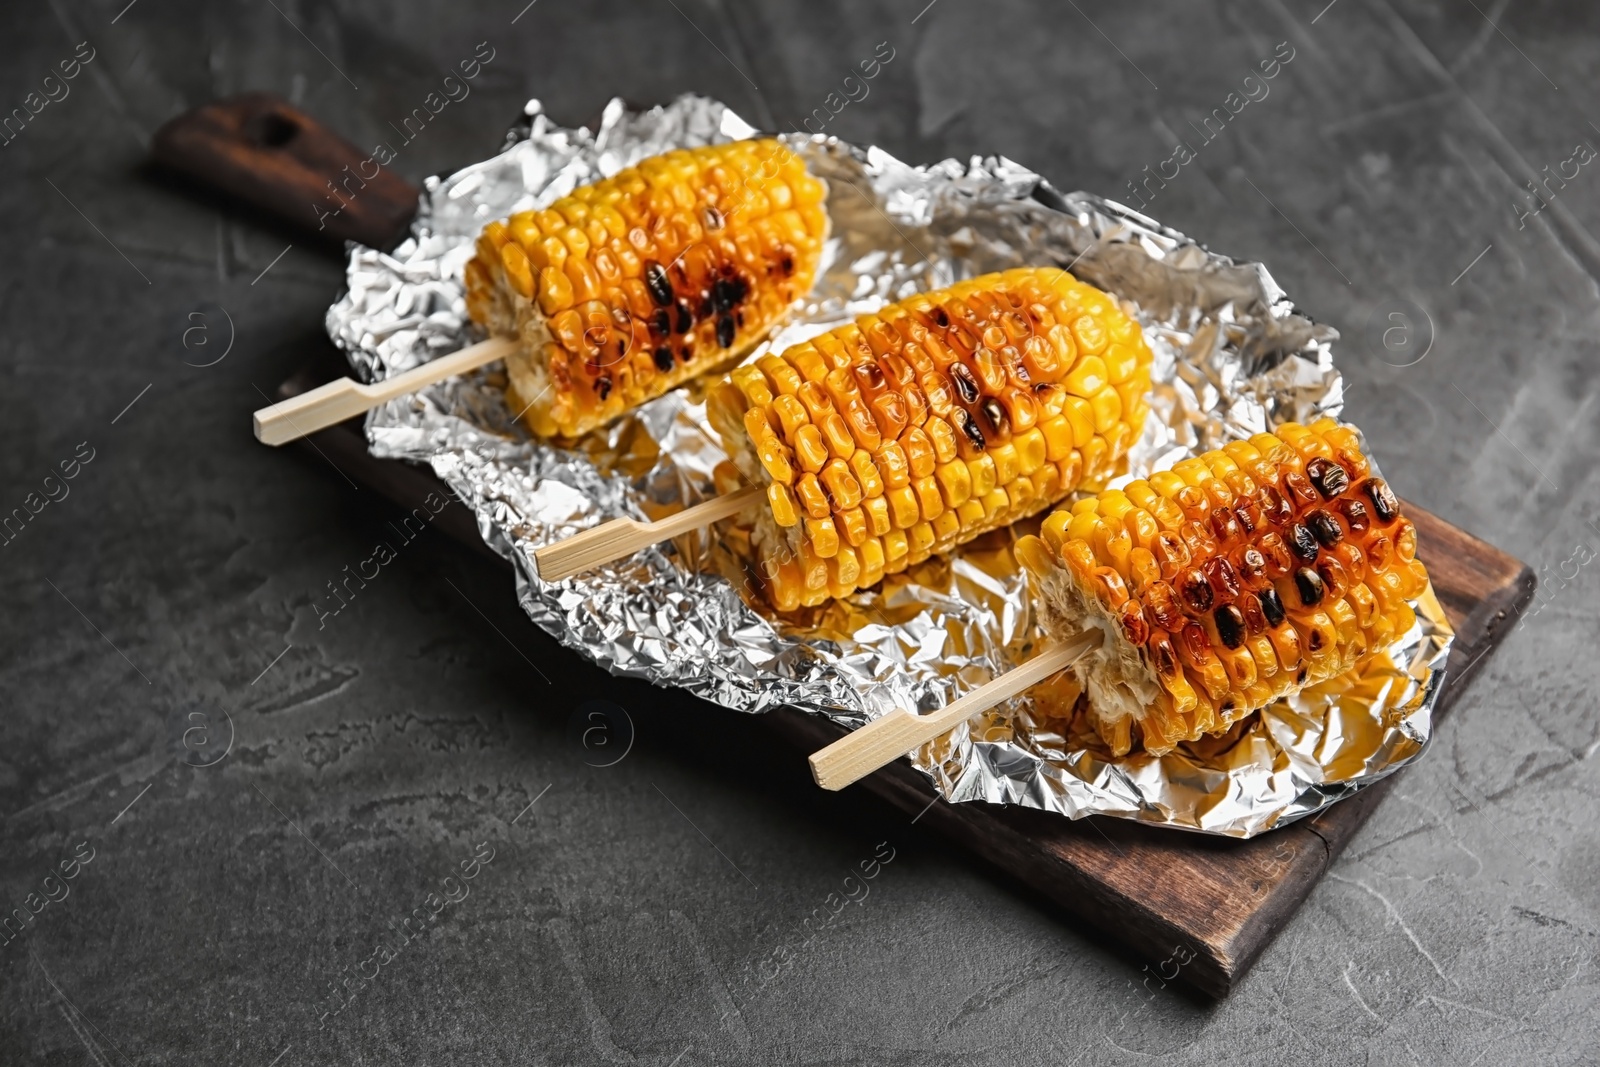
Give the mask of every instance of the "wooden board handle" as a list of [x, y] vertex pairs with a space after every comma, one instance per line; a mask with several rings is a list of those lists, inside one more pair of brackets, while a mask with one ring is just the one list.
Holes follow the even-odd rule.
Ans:
[[256, 411], [253, 418], [255, 437], [266, 444], [276, 446], [295, 440], [361, 414], [387, 401], [504, 358], [516, 349], [518, 342], [510, 338], [496, 337], [476, 344], [380, 382], [369, 385], [342, 378]]
[[872, 721], [811, 755], [809, 761], [816, 783], [824, 789], [838, 791], [942, 735], [974, 715], [1015, 696], [1064, 669], [1102, 642], [1101, 631], [1091, 630], [1042, 651], [1025, 664], [994, 679], [935, 712], [919, 716], [899, 709]]
[[702, 502], [661, 520], [645, 523], [625, 518], [613, 520], [534, 551], [535, 568], [542, 581], [555, 582], [612, 561], [625, 558], [645, 548], [728, 517], [766, 501], [764, 488], [752, 486]]
[[158, 164], [189, 177], [205, 187], [220, 190], [306, 230], [336, 241], [352, 240], [387, 251], [406, 234], [418, 207], [419, 190], [282, 98], [269, 93], [253, 92], [224, 99], [176, 116], [155, 132], [151, 154]]

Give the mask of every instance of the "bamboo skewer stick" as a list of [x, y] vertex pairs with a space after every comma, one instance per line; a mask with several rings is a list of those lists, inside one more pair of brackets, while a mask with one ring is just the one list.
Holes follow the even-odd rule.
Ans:
[[1072, 665], [1078, 659], [1101, 644], [1102, 632], [1092, 629], [1042, 651], [1026, 663], [994, 679], [935, 712], [918, 715], [899, 709], [872, 721], [811, 755], [809, 761], [816, 783], [826, 790], [838, 791], [946, 733], [970, 717], [1020, 693]]
[[264, 444], [279, 446], [363, 413], [385, 402], [502, 359], [517, 349], [519, 342], [512, 338], [494, 337], [380, 382], [367, 385], [346, 377], [327, 383], [315, 389], [256, 411], [253, 418], [255, 436]]
[[731, 516], [766, 500], [765, 490], [758, 486], [752, 486], [702, 502], [663, 519], [647, 523], [625, 518], [613, 520], [534, 551], [535, 568], [542, 581], [554, 582], [611, 561], [624, 558], [650, 546]]

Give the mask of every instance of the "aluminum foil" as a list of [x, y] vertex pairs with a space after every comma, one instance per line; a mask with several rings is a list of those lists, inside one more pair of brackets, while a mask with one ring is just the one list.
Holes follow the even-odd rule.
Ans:
[[[532, 566], [532, 550], [612, 517], [654, 518], [715, 493], [710, 472], [725, 455], [694, 391], [671, 393], [567, 451], [529, 438], [503, 402], [504, 371], [493, 367], [390, 403], [370, 413], [366, 430], [374, 455], [428, 464], [474, 512], [486, 543], [515, 564], [519, 601], [536, 624], [614, 673], [679, 687], [749, 713], [789, 704], [854, 727], [897, 706], [930, 711], [1031, 656], [1041, 641], [1024, 577], [1010, 551], [1019, 530], [998, 531], [838, 603], [785, 619], [751, 600], [749, 531], [736, 526], [689, 535], [609, 567], [556, 584], [542, 583]], [[881, 150], [817, 136], [785, 139], [828, 184], [833, 233], [816, 290], [767, 347], [781, 348], [909, 294], [1008, 266], [1057, 264], [1118, 297], [1142, 324], [1155, 355], [1153, 412], [1129, 459], [1128, 478], [1282, 422], [1339, 414], [1343, 391], [1329, 351], [1337, 333], [1300, 315], [1261, 264], [1237, 263], [1126, 207], [1086, 193], [1063, 194], [1030, 170], [999, 156], [913, 167]], [[1426, 746], [1452, 632], [1429, 591], [1411, 633], [1349, 674], [1249, 718], [1229, 733], [1160, 757], [1110, 757], [1075, 714], [1076, 686], [1062, 677], [984, 715], [912, 756], [947, 800], [1021, 804], [1073, 817], [1097, 814], [1244, 838], [1322, 808], [1414, 760]], [[328, 311], [328, 331], [366, 380], [380, 379], [480, 339], [466, 316], [461, 274], [483, 223], [546, 204], [576, 187], [664, 150], [750, 136], [756, 131], [719, 102], [687, 95], [666, 106], [635, 113], [613, 100], [597, 131], [556, 126], [533, 101], [498, 156], [426, 183], [412, 236], [392, 254], [351, 246], [347, 293]]]

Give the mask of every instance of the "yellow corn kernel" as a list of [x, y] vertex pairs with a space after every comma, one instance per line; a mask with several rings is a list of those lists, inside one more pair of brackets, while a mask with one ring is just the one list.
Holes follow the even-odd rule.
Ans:
[[563, 270], [557, 267], [548, 267], [540, 271], [538, 297], [540, 308], [547, 317], [572, 307], [574, 301], [574, 292], [571, 284]]
[[1081, 450], [1095, 434], [1095, 423], [1093, 409], [1089, 401], [1080, 396], [1067, 396], [1063, 401], [1062, 417], [1066, 418], [1072, 430], [1074, 448]]
[[768, 485], [767, 491], [768, 499], [776, 523], [782, 527], [791, 527], [797, 525], [800, 520], [796, 501], [789, 488], [780, 483], [775, 482]]
[[778, 418], [783, 439], [793, 445], [798, 431], [801, 427], [809, 426], [809, 421], [802, 405], [793, 395], [779, 395], [772, 404], [771, 408]]
[[1118, 424], [1122, 414], [1122, 400], [1114, 389], [1107, 387], [1098, 391], [1091, 399], [1096, 433], [1102, 435]]
[[885, 487], [883, 478], [873, 462], [870, 454], [862, 450], [859, 450], [850, 457], [849, 466], [863, 494], [868, 497], [882, 496]]
[[1074, 446], [1074, 438], [1071, 424], [1065, 416], [1058, 416], [1041, 422], [1038, 428], [1045, 440], [1046, 458], [1050, 463], [1060, 462]]
[[952, 510], [945, 510], [932, 523], [936, 544], [947, 546], [952, 543], [962, 528], [962, 523], [956, 511]]
[[796, 457], [803, 471], [814, 473], [820, 471], [829, 460], [830, 454], [821, 432], [815, 425], [806, 424], [796, 431], [793, 443]]
[[515, 291], [523, 297], [530, 298], [534, 295], [535, 285], [531, 265], [523, 248], [517, 243], [507, 242], [500, 250], [500, 259], [507, 277]]
[[982, 504], [985, 510], [987, 524], [996, 525], [1009, 520], [1007, 516], [1010, 508], [1010, 498], [1004, 489], [996, 488], [982, 498]]
[[836, 513], [834, 519], [836, 528], [846, 543], [852, 546], [859, 546], [869, 535], [868, 520], [863, 510], [859, 507]]
[[1091, 398], [1108, 384], [1105, 363], [1097, 357], [1090, 356], [1080, 360], [1073, 370], [1063, 381], [1063, 385], [1070, 394], [1087, 399]]
[[835, 597], [847, 596], [856, 589], [861, 570], [858, 556], [853, 548], [846, 546], [841, 546], [833, 557], [828, 559], [829, 594]]
[[955, 432], [947, 421], [934, 417], [929, 419], [926, 430], [935, 450], [935, 462], [940, 463], [949, 462], [956, 457], [958, 451]]
[[831, 512], [830, 504], [816, 475], [811, 473], [805, 473], [795, 483], [795, 492], [801, 507], [810, 518], [817, 519], [827, 518]]
[[1072, 517], [1072, 513], [1068, 510], [1059, 510], [1050, 514], [1044, 521], [1041, 526], [1040, 536], [1044, 539], [1053, 553], [1058, 553], [1063, 542], [1067, 536], [1068, 525]]
[[897, 489], [910, 483], [910, 469], [903, 450], [897, 442], [885, 442], [876, 453], [876, 467], [882, 478], [886, 489]]
[[887, 573], [896, 573], [906, 566], [909, 556], [909, 539], [905, 531], [897, 529], [882, 537], [886, 561], [885, 568]]
[[888, 533], [893, 527], [888, 499], [882, 495], [874, 497], [869, 497], [863, 503], [863, 509], [867, 517], [871, 533], [875, 536], [880, 537]]
[[846, 510], [858, 506], [863, 497], [860, 486], [850, 472], [849, 465], [838, 459], [833, 459], [826, 464], [819, 476], [825, 491], [829, 494], [835, 511]]
[[1016, 436], [1013, 440], [1012, 445], [1016, 451], [1019, 472], [1024, 475], [1032, 476], [1047, 460], [1047, 446], [1043, 432], [1037, 427]]
[[931, 521], [946, 509], [936, 481], [932, 476], [914, 480], [911, 487], [915, 492], [923, 519]]
[[990, 450], [990, 455], [994, 460], [996, 472], [996, 486], [1004, 487], [1018, 477], [1020, 473], [1017, 451], [1012, 444], [1008, 443]]
[[937, 467], [936, 477], [944, 497], [945, 505], [953, 509], [961, 507], [972, 496], [972, 480], [966, 463], [958, 460]]
[[831, 558], [839, 549], [839, 540], [836, 528], [831, 518], [817, 519], [807, 517], [805, 521], [806, 540], [811, 552], [821, 559]]
[[903, 530], [917, 521], [921, 514], [916, 493], [908, 484], [888, 491], [886, 495], [895, 528]]
[[868, 588], [881, 580], [885, 572], [886, 559], [882, 542], [876, 538], [867, 538], [857, 549], [861, 564], [861, 573], [859, 584], [861, 588]]

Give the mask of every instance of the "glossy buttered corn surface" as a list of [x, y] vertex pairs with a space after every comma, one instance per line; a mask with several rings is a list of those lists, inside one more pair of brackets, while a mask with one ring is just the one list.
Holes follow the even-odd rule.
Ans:
[[1046, 628], [1062, 638], [1098, 624], [1110, 634], [1106, 649], [1078, 667], [1097, 731], [1118, 756], [1139, 745], [1154, 755], [1226, 728], [1256, 708], [1347, 671], [1364, 651], [1382, 648], [1411, 628], [1415, 617], [1407, 601], [1423, 593], [1429, 578], [1416, 556], [1416, 532], [1384, 480], [1373, 476], [1355, 431], [1326, 418], [1309, 426], [1292, 424], [1181, 462], [1170, 470], [1085, 500], [1046, 518], [1039, 538], [1023, 538], [1017, 553], [1041, 586], [1041, 615]]
[[513, 407], [539, 436], [573, 436], [603, 424], [697, 375], [723, 368], [756, 344], [813, 282], [828, 229], [823, 183], [807, 173], [802, 160], [776, 140], [754, 140], [669, 152], [578, 190], [542, 210], [525, 212], [486, 225], [464, 274], [469, 314], [493, 333], [516, 333], [524, 350], [508, 362]]
[[741, 367], [711, 390], [707, 410], [743, 477], [767, 490], [768, 507], [755, 527], [761, 574], [770, 603], [785, 611], [845, 595], [981, 534], [1049, 506], [1082, 485], [1102, 484], [1139, 434], [1148, 405], [1151, 353], [1137, 324], [1111, 298], [1058, 268], [1023, 268], [976, 278], [937, 292], [920, 294], [774, 355]]

